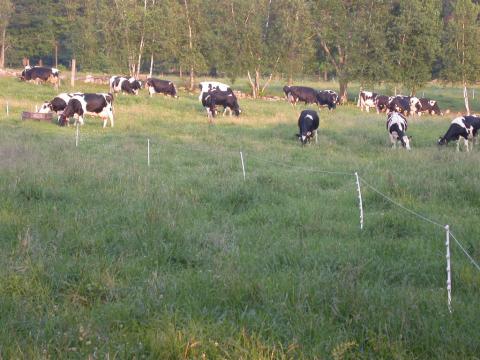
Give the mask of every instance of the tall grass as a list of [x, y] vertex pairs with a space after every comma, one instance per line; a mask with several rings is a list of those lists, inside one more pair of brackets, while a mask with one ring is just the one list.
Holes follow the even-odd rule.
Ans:
[[[20, 113], [55, 95], [53, 88], [0, 79], [4, 100], [9, 100], [11, 116], [0, 116], [0, 358], [106, 358], [207, 359], [420, 358], [476, 358], [480, 352], [478, 339], [480, 275], [458, 249], [453, 246], [453, 315], [446, 306], [444, 231], [408, 214], [364, 186], [365, 230], [360, 232], [354, 175], [331, 174], [324, 171], [353, 174], [355, 170], [369, 183], [402, 204], [451, 228], [475, 259], [480, 259], [478, 212], [480, 202], [478, 176], [479, 150], [456, 153], [452, 146], [439, 150], [434, 142], [445, 131], [451, 118], [429, 117], [409, 120], [414, 149], [410, 152], [390, 149], [383, 115], [361, 113], [354, 105], [342, 106], [333, 112], [320, 111], [320, 143], [302, 148], [294, 137], [299, 109], [294, 110], [284, 102], [241, 101], [241, 118], [220, 117], [210, 126], [195, 94], [182, 93], [178, 100], [158, 96], [150, 99], [144, 92], [138, 98], [120, 95], [115, 98], [115, 128], [102, 129], [99, 120], [89, 117], [80, 132], [80, 146], [75, 149], [74, 128], [60, 128], [53, 124], [19, 120]], [[453, 99], [458, 89], [432, 88], [432, 92]], [[78, 91], [106, 91], [105, 87], [81, 85]], [[245, 155], [247, 179], [243, 180], [239, 151]], [[147, 168], [147, 138], [151, 139], [151, 166]], [[452, 102], [461, 109], [461, 98]]]

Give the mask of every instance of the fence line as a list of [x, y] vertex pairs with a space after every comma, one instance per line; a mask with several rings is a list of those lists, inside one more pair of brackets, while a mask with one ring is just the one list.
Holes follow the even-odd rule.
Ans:
[[[245, 157], [261, 162], [279, 166], [294, 171], [306, 171], [308, 172], [342, 176], [356, 176], [356, 172], [334, 171], [318, 169], [319, 168], [306, 167], [265, 159], [249, 153], [245, 153]], [[236, 152], [222, 148], [215, 148], [215, 149], [196, 146], [189, 144], [177, 144], [156, 139], [153, 143], [150, 138], [149, 145], [156, 144], [167, 145], [162, 148], [175, 147], [185, 149], [187, 146], [190, 150], [223, 156], [228, 155], [232, 157], [232, 159], [238, 156]], [[435, 226], [444, 229], [445, 225], [442, 224], [408, 208], [396, 201], [376, 188], [359, 175], [358, 178], [365, 186], [379, 195], [389, 202], [416, 217]], [[480, 266], [465, 249], [452, 233], [450, 232], [453, 239], [473, 265], [480, 271]], [[122, 144], [115, 143], [111, 143], [107, 146], [119, 146]], [[89, 136], [86, 140], [87, 143], [92, 140]], [[241, 156], [243, 159], [243, 155], [241, 152]]]
[[480, 271], [480, 267], [476, 261], [471, 257], [461, 244], [452, 233], [453, 232], [449, 231], [450, 234], [455, 241], [456, 243], [461, 249], [468, 258], [476, 268]]

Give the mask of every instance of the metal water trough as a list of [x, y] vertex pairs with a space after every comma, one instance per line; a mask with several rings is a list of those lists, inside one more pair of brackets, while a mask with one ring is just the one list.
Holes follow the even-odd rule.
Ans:
[[53, 120], [53, 113], [45, 113], [31, 112], [26, 111], [22, 112], [22, 120], [32, 120], [41, 121], [52, 122]]

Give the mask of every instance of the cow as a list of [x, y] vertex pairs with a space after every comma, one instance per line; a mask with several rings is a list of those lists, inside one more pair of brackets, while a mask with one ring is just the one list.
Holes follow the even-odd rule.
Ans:
[[215, 117], [216, 113], [216, 106], [219, 105], [223, 106], [224, 110], [223, 114], [224, 116], [228, 108], [231, 116], [233, 112], [237, 116], [239, 116], [241, 112], [237, 99], [235, 95], [231, 90], [229, 91], [212, 90], [203, 94], [202, 99], [202, 104], [207, 110], [207, 117], [211, 118]]
[[418, 112], [420, 116], [422, 112], [426, 112], [430, 114], [431, 115], [438, 115], [443, 116], [443, 111], [442, 113], [440, 109], [437, 101], [426, 98], [421, 98], [419, 99], [421, 106], [421, 108], [419, 112]]
[[175, 98], [178, 98], [176, 88], [173, 82], [166, 80], [162, 80], [154, 78], [148, 78], [146, 82], [145, 83], [145, 88], [148, 88], [149, 93], [151, 98], [155, 93], [162, 93], [166, 95], [169, 95]]
[[480, 116], [476, 115], [472, 115], [470, 116], [463, 116], [465, 125], [468, 127], [471, 127], [472, 131], [471, 135], [472, 139], [472, 150], [474, 145], [478, 140], [478, 133], [480, 129]]
[[129, 78], [121, 76], [112, 76], [109, 81], [110, 89], [109, 88], [110, 93], [115, 93], [120, 92], [124, 93], [137, 95], [138, 91], [141, 86], [140, 82], [139, 82], [133, 78]]
[[397, 95], [398, 96], [393, 96], [389, 97], [389, 101], [387, 107], [387, 113], [392, 112], [398, 112], [406, 116], [410, 115], [410, 98], [409, 96]]
[[292, 104], [294, 108], [298, 101], [305, 102], [305, 105], [309, 104], [318, 103], [317, 96], [317, 91], [312, 88], [308, 87], [300, 86], [286, 86], [283, 88], [288, 101]]
[[339, 97], [337, 93], [332, 90], [319, 90], [321, 91], [317, 91], [317, 102], [316, 102], [319, 107], [323, 106], [327, 106], [329, 110], [335, 109], [337, 104], [339, 103]]
[[231, 87], [230, 86], [220, 82], [214, 81], [203, 81], [205, 82], [200, 82], [199, 86], [200, 92], [199, 99], [200, 103], [202, 100], [203, 94], [210, 91], [211, 90], [230, 91], [231, 91]]
[[381, 112], [387, 112], [388, 110], [389, 100], [389, 96], [383, 95], [377, 95], [375, 99], [375, 106], [378, 114]]
[[300, 115], [298, 121], [299, 133], [296, 135], [300, 141], [302, 145], [306, 145], [310, 141], [312, 137], [315, 137], [315, 144], [318, 140], [319, 117], [316, 111], [312, 110], [303, 110]]
[[410, 115], [413, 115], [420, 114], [422, 106], [420, 101], [418, 97], [413, 96], [409, 98], [410, 106]]
[[40, 67], [36, 66], [34, 67], [26, 66], [21, 74], [20, 79], [24, 81], [33, 81], [38, 84], [40, 82], [49, 82], [53, 84], [58, 84], [59, 78], [59, 70], [55, 68]]
[[474, 132], [473, 126], [469, 125], [464, 116], [453, 119], [447, 131], [444, 136], [439, 138], [437, 144], [441, 146], [446, 145], [451, 141], [456, 141], [457, 143], [456, 149], [459, 151], [460, 138], [463, 138], [467, 153], [469, 150], [468, 141], [469, 137], [473, 137], [473, 130]]
[[83, 115], [90, 115], [102, 117], [104, 129], [106, 127], [108, 118], [112, 127], [114, 126], [113, 109], [113, 95], [109, 93], [86, 93], [81, 95], [74, 95], [69, 101], [63, 112], [60, 116], [59, 121], [60, 126], [68, 125], [68, 119], [73, 116], [78, 116], [78, 122], [81, 126], [84, 124]]
[[73, 96], [78, 95], [84, 95], [81, 93], [63, 93], [59, 94], [51, 100], [49, 101], [45, 101], [42, 105], [38, 111], [40, 113], [45, 113], [54, 112], [58, 114], [60, 114], [66, 107], [69, 101]]
[[370, 108], [371, 107], [376, 107], [376, 100], [378, 95], [379, 94], [368, 91], [360, 91], [358, 100], [357, 105], [357, 107], [360, 107], [361, 111], [364, 111], [364, 108], [368, 113]]
[[400, 141], [401, 145], [408, 150], [411, 150], [410, 143], [410, 138], [406, 134], [408, 123], [404, 115], [395, 111], [391, 111], [387, 116], [386, 128], [389, 134], [390, 140], [392, 144], [392, 148], [396, 148], [397, 141]]

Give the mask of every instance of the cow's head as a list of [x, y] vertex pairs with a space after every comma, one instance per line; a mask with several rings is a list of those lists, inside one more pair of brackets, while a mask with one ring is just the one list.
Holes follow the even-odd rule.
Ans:
[[447, 140], [443, 137], [441, 136], [438, 138], [437, 145], [442, 146], [442, 145], [446, 145], [448, 144], [448, 140]]
[[47, 101], [43, 103], [38, 111], [40, 113], [48, 113], [52, 111], [52, 106], [50, 102]]
[[69, 121], [67, 117], [63, 114], [61, 114], [58, 119], [59, 126], [65, 126], [69, 124]]
[[296, 135], [301, 143], [302, 145], [302, 146], [307, 144], [310, 140], [314, 134], [310, 131], [307, 131], [300, 134], [296, 134]]

